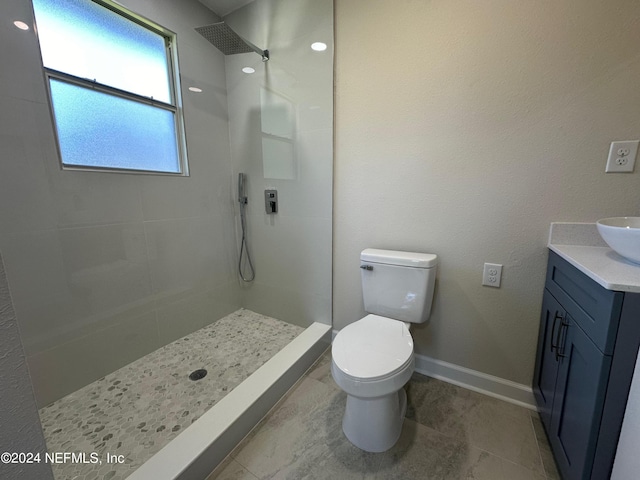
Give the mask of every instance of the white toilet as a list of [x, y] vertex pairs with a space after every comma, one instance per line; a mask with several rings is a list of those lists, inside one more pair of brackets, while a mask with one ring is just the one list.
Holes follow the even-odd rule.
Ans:
[[403, 387], [409, 380], [414, 370], [413, 342], [409, 329], [410, 323], [424, 323], [429, 317], [433, 295], [438, 257], [433, 254], [415, 253], [374, 249], [365, 249], [361, 254], [361, 273], [365, 310], [370, 314], [342, 329], [334, 339], [332, 347], [332, 375], [337, 384], [347, 393], [347, 402], [342, 424], [344, 433], [351, 443], [363, 450], [370, 452], [383, 452], [392, 447], [399, 438], [406, 410], [406, 394]]

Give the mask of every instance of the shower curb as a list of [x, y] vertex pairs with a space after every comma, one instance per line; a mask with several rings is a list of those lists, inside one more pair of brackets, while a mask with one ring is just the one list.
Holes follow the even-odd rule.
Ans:
[[315, 322], [232, 391], [194, 423], [128, 477], [127, 480], [182, 480], [205, 479], [319, 357], [328, 346], [331, 340], [331, 326], [319, 323]]

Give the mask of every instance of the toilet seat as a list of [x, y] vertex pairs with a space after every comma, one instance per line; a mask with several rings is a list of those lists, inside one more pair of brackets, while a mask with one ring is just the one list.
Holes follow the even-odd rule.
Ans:
[[393, 376], [405, 370], [414, 361], [413, 350], [413, 340], [406, 323], [378, 315], [370, 314], [342, 329], [335, 337], [332, 348], [332, 360], [343, 376], [359, 382], [377, 382]]

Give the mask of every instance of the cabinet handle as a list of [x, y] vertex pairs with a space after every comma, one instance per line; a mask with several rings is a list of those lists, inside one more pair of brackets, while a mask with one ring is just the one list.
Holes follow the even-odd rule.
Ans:
[[556, 350], [559, 346], [554, 344], [554, 338], [557, 320], [560, 319], [561, 321], [565, 321], [564, 320], [561, 314], [557, 311], [556, 311], [552, 326], [551, 340], [550, 351], [553, 352], [555, 347]]
[[561, 350], [560, 346], [560, 342], [562, 338], [566, 340], [566, 334], [563, 338], [562, 333], [564, 328], [569, 326], [569, 322], [563, 319], [560, 326], [558, 330], [558, 335], [556, 341], [556, 359], [567, 357], [564, 353], [564, 341]]

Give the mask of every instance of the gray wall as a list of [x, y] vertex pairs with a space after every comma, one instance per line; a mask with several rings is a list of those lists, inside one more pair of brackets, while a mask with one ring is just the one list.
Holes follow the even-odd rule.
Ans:
[[[441, 256], [431, 323], [412, 329], [417, 353], [530, 386], [532, 376], [544, 279], [548, 230], [551, 221], [593, 222], [602, 217], [640, 214], [640, 167], [632, 174], [604, 174], [610, 141], [640, 138], [640, 2], [625, 0], [486, 1], [336, 0], [336, 129], [334, 203], [334, 326], [339, 329], [364, 316], [358, 264], [359, 251], [367, 247], [433, 252]], [[481, 286], [483, 262], [504, 264], [501, 289]]]
[[[190, 172], [190, 177], [63, 171], [59, 166], [35, 30], [23, 31], [11, 25], [16, 18], [32, 24], [30, 1], [4, 0], [0, 4], [0, 41], [7, 47], [0, 50], [0, 212], [0, 245], [39, 406], [49, 403], [171, 341], [204, 326], [240, 307], [240, 292], [235, 273], [236, 249], [231, 188], [232, 174], [229, 141], [224, 56], [192, 29], [219, 19], [196, 0], [168, 1], [125, 0], [121, 3], [177, 33]], [[187, 90], [190, 85], [204, 89], [198, 94]]]
[[[45, 441], [40, 424], [33, 390], [20, 337], [2, 260], [0, 255], [0, 353], [0, 388], [2, 400], [0, 411], [0, 453], [7, 452], [40, 453], [43, 460], [46, 450]], [[8, 464], [0, 463], [0, 478], [7, 480], [19, 480], [29, 478], [47, 480], [54, 478], [49, 463], [26, 464]]]

